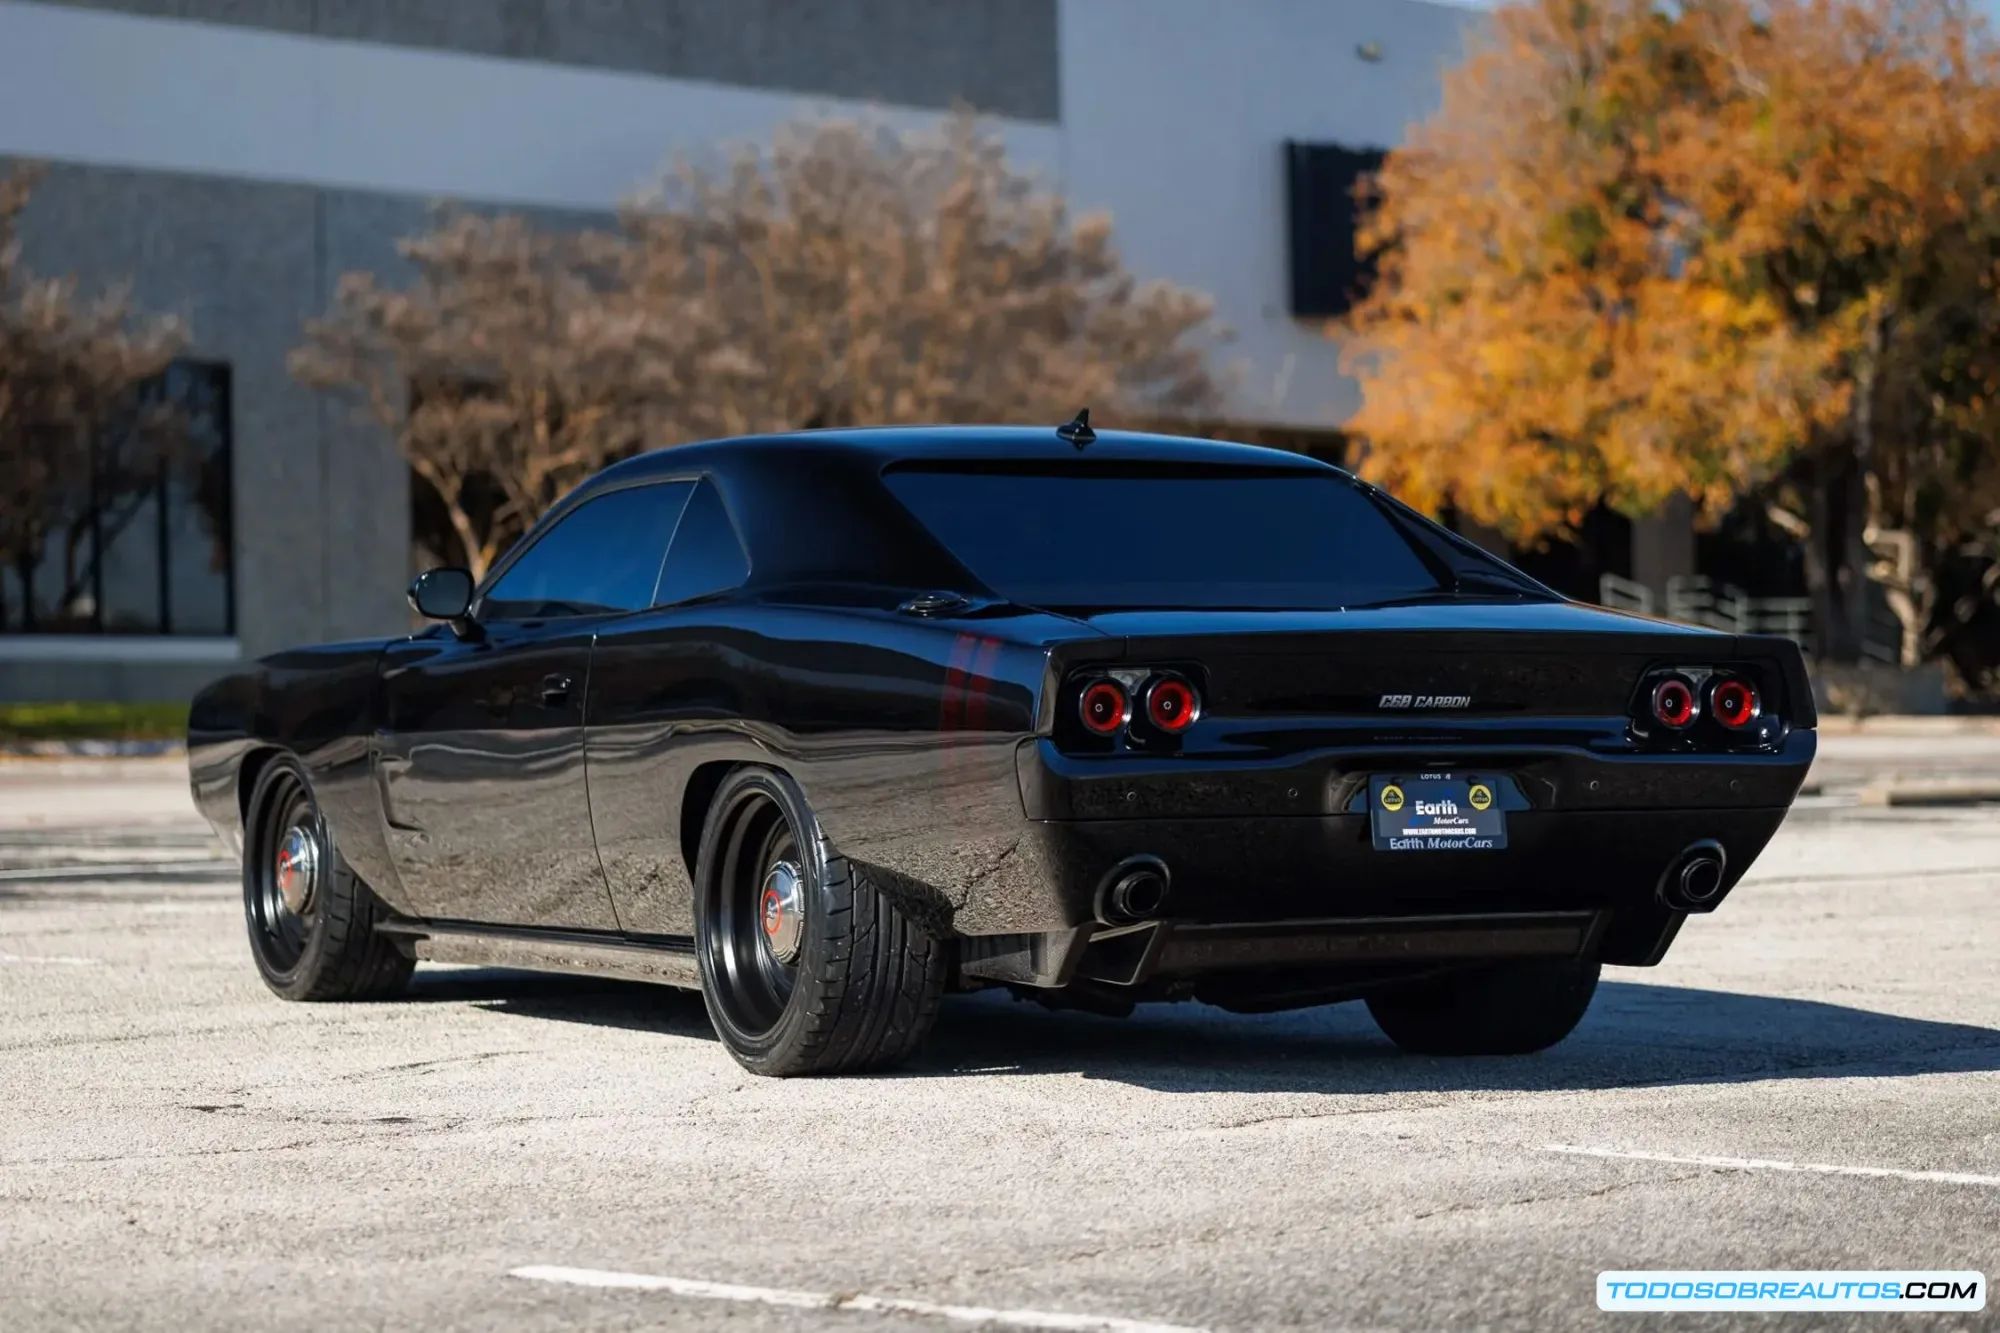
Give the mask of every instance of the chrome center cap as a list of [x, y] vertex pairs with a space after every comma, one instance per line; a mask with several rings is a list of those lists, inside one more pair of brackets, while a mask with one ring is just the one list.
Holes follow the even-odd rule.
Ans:
[[317, 880], [319, 856], [317, 842], [305, 829], [294, 827], [287, 833], [278, 851], [275, 866], [276, 885], [287, 909], [296, 915], [303, 915], [312, 904]]
[[759, 919], [766, 948], [779, 963], [793, 963], [800, 954], [804, 920], [802, 868], [790, 861], [780, 861], [773, 865], [765, 877], [759, 903]]

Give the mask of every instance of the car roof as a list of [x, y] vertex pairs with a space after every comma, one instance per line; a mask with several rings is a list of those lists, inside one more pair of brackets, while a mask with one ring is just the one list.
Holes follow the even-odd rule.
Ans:
[[[1052, 426], [920, 426], [825, 429], [723, 439], [665, 447], [612, 464], [578, 486], [541, 517], [539, 532], [605, 491], [672, 478], [705, 476], [717, 483], [751, 563], [750, 587], [812, 582], [885, 584], [977, 590], [981, 586], [969, 570], [888, 491], [881, 478], [885, 469], [900, 463], [1060, 464], [1068, 462], [1284, 468], [1352, 479], [1344, 471], [1302, 454], [1217, 440], [1114, 430], [1097, 431], [1081, 451]], [[504, 574], [505, 561], [488, 579]]]
[[1102, 430], [1081, 450], [1059, 436], [1055, 426], [894, 426], [820, 429], [721, 439], [652, 450], [604, 470], [594, 482], [617, 483], [653, 473], [689, 471], [731, 463], [754, 465], [760, 454], [790, 453], [802, 446], [839, 453], [880, 468], [898, 462], [1005, 460], [1013, 462], [1086, 458], [1097, 460], [1306, 468], [1338, 473], [1341, 469], [1295, 452], [1218, 440], [1134, 431]]

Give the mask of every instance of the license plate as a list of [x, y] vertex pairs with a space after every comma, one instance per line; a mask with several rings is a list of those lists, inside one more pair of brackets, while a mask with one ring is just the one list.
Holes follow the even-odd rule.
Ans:
[[1370, 803], [1374, 848], [1383, 851], [1462, 851], [1495, 850], [1506, 847], [1506, 824], [1499, 781], [1472, 774], [1433, 773], [1429, 774], [1376, 776], [1370, 779]]

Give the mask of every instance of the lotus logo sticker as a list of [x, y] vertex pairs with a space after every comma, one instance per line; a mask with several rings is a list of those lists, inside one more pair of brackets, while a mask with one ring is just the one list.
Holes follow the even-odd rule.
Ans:
[[1473, 783], [1468, 793], [1468, 801], [1476, 811], [1485, 811], [1491, 806], [1493, 798], [1491, 790], [1484, 784]]
[[1384, 787], [1381, 791], [1379, 799], [1383, 808], [1392, 812], [1398, 811], [1403, 807], [1405, 798], [1403, 791], [1397, 786], [1392, 784]]

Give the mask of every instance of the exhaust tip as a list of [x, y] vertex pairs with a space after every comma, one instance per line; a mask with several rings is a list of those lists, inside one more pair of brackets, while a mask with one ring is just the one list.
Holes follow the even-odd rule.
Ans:
[[1680, 877], [1681, 892], [1690, 902], [1700, 903], [1711, 899], [1720, 891], [1722, 880], [1722, 863], [1716, 859], [1704, 856], [1693, 859], [1683, 867]]
[[1725, 880], [1726, 854], [1720, 844], [1712, 840], [1704, 840], [1689, 846], [1676, 857], [1662, 876], [1658, 890], [1659, 900], [1670, 909], [1685, 912], [1711, 911], [1722, 895]]
[[1118, 927], [1139, 924], [1155, 918], [1164, 907], [1170, 878], [1167, 866], [1155, 856], [1134, 856], [1122, 862], [1104, 877], [1097, 894], [1096, 915], [1099, 921], [1108, 926]]

